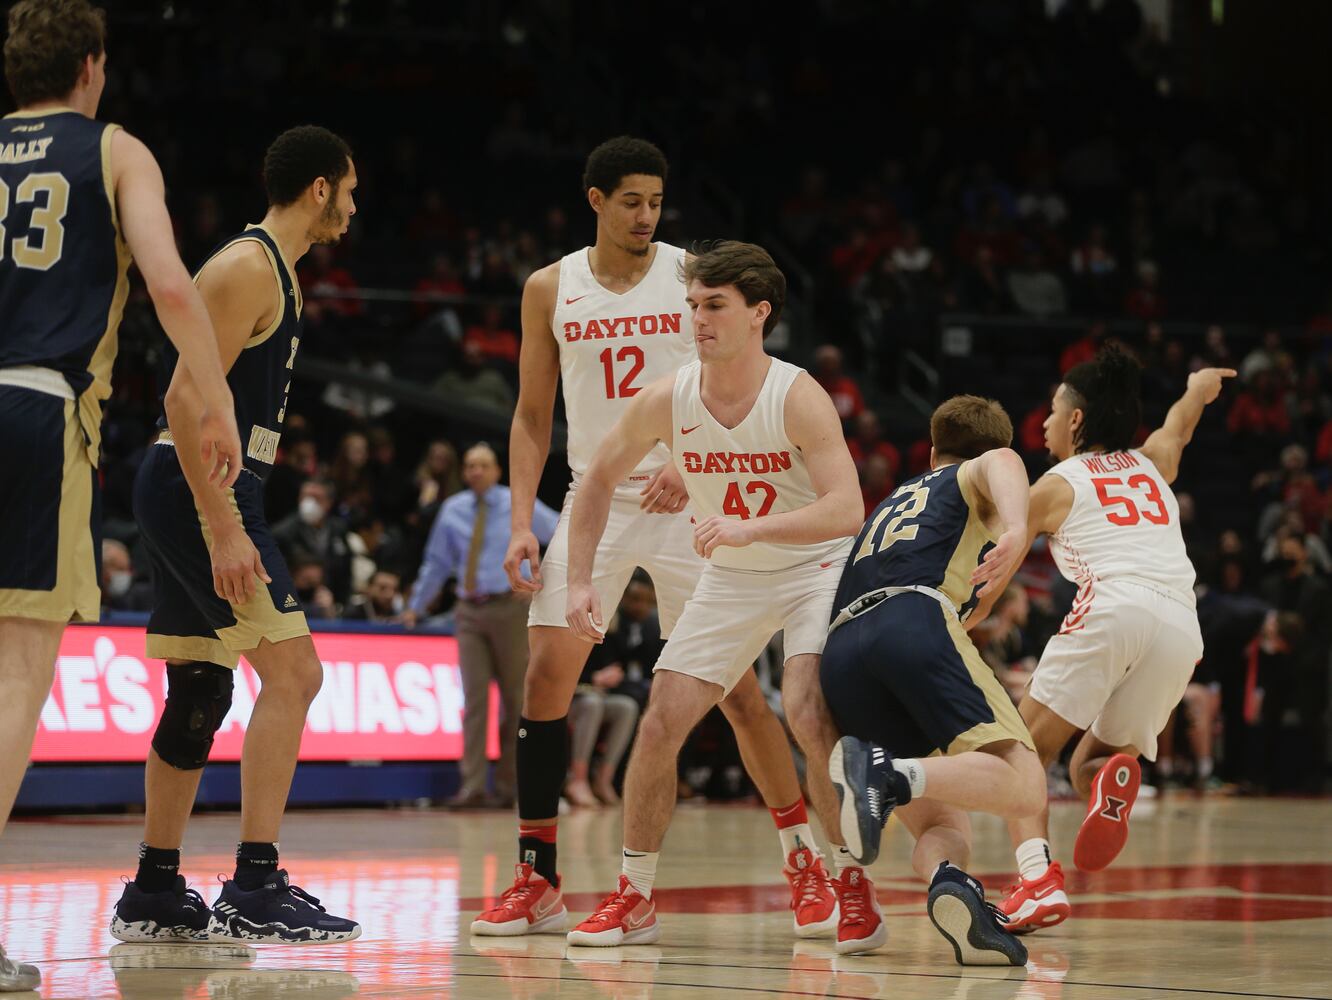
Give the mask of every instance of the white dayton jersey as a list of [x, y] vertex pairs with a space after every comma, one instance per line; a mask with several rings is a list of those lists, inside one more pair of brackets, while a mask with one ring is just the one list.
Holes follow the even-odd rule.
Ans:
[[[705, 407], [700, 392], [702, 365], [698, 360], [682, 367], [677, 374], [673, 394], [673, 458], [687, 489], [696, 519], [717, 515], [745, 519], [796, 510], [818, 499], [802, 454], [786, 435], [784, 410], [787, 393], [802, 369], [774, 358], [751, 410], [737, 426], [729, 429], [720, 424]], [[758, 542], [744, 547], [717, 547], [710, 558], [713, 566], [752, 571], [775, 571], [813, 562], [824, 562], [845, 556], [853, 539], [845, 538], [805, 545]]]
[[1187, 554], [1179, 523], [1178, 500], [1153, 462], [1137, 449], [1105, 453], [1085, 453], [1068, 458], [1049, 471], [1069, 482], [1074, 494], [1072, 506], [1060, 529], [1050, 537], [1051, 550], [1061, 574], [1081, 587], [1080, 600], [1092, 590], [1097, 581], [1127, 581], [1162, 591], [1193, 608], [1195, 572]]
[[[650, 269], [634, 287], [621, 295], [604, 288], [592, 274], [587, 247], [562, 258], [552, 326], [559, 348], [568, 433], [568, 460], [576, 480], [585, 472], [601, 442], [620, 418], [630, 399], [653, 381], [668, 376], [696, 357], [691, 316], [686, 306], [680, 270], [687, 252], [682, 249], [658, 241]], [[671, 460], [665, 445], [658, 445], [635, 469], [636, 477], [655, 472]]]

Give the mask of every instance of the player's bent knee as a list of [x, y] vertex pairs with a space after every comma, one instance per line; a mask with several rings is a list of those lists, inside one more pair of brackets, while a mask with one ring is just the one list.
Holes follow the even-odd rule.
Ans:
[[231, 706], [234, 680], [233, 670], [202, 661], [167, 665], [168, 691], [163, 713], [152, 740], [152, 748], [164, 762], [179, 770], [198, 770], [206, 764], [215, 736]]
[[651, 704], [639, 724], [637, 746], [654, 754], [671, 753], [677, 754], [688, 736], [691, 727], [685, 728], [674, 725], [663, 712], [655, 710]]

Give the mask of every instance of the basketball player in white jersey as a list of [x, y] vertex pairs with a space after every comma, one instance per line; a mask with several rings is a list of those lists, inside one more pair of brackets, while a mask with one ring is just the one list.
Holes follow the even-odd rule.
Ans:
[[[1178, 504], [1170, 486], [1205, 406], [1217, 398], [1223, 379], [1237, 374], [1231, 369], [1204, 369], [1190, 374], [1187, 390], [1139, 450], [1130, 447], [1141, 418], [1139, 362], [1114, 346], [1070, 370], [1057, 390], [1045, 426], [1045, 443], [1057, 464], [1032, 487], [1028, 523], [1030, 537], [1047, 532], [1059, 571], [1081, 588], [1058, 634], [1049, 641], [1019, 709], [1045, 766], [1055, 759], [1073, 736], [1082, 733], [1069, 766], [1073, 787], [1091, 802], [1074, 847], [1074, 863], [1084, 871], [1099, 871], [1112, 861], [1128, 839], [1128, 820], [1140, 783], [1139, 755], [1156, 758], [1156, 739], [1183, 694], [1203, 649], [1193, 590], [1195, 575], [1181, 535]], [[1061, 867], [1050, 854], [1047, 811], [1009, 824], [1021, 877], [999, 906], [1010, 918], [1009, 931], [1024, 932], [1059, 923], [1070, 913]]]
[[[807, 754], [810, 793], [830, 840], [840, 842], [836, 797], [827, 774], [827, 759], [837, 735], [819, 692], [818, 669], [840, 571], [864, 513], [857, 478], [832, 400], [807, 372], [766, 355], [762, 339], [775, 325], [785, 299], [785, 279], [766, 251], [749, 243], [721, 242], [683, 265], [699, 359], [643, 389], [602, 444], [580, 483], [570, 519], [567, 618], [571, 634], [595, 643], [604, 635], [606, 613], [597, 578], [604, 573], [599, 546], [611, 520], [617, 484], [655, 450], [666, 444], [686, 487], [695, 518], [693, 546], [708, 563], [655, 667], [651, 698], [640, 726], [625, 784], [623, 868], [616, 891], [568, 935], [570, 945], [649, 944], [660, 936], [652, 893], [658, 856], [675, 801], [677, 754], [696, 723], [747, 675], [754, 659], [777, 631], [784, 631], [783, 700], [792, 718], [820, 711], [824, 724], [802, 719], [792, 725]], [[854, 878], [838, 884], [840, 937], [882, 932], [872, 893], [857, 866]]]
[[[654, 381], [669, 376], [698, 357], [679, 270], [688, 256], [682, 249], [652, 240], [660, 216], [667, 162], [659, 149], [644, 140], [621, 136], [601, 144], [588, 158], [583, 184], [598, 221], [596, 243], [533, 273], [524, 288], [520, 391], [511, 437], [512, 540], [504, 563], [515, 592], [534, 592], [529, 619], [530, 657], [517, 745], [519, 859], [514, 884], [471, 924], [473, 934], [506, 935], [564, 931], [567, 914], [561, 898], [556, 860], [556, 821], [560, 794], [569, 766], [567, 711], [592, 644], [565, 624], [570, 509], [594, 453], [631, 402]], [[654, 581], [663, 636], [669, 636], [705, 565], [695, 550], [685, 493], [664, 444], [640, 455], [616, 482], [608, 525], [597, 552], [595, 584], [601, 605], [614, 611], [635, 567], [645, 568]], [[736, 732], [743, 759], [776, 822], [791, 886], [795, 931], [803, 937], [831, 932], [837, 923], [836, 893], [817, 855], [785, 731], [749, 670], [721, 706]], [[562, 377], [572, 478], [560, 522], [543, 563], [531, 527], [531, 512], [549, 448], [556, 386]]]

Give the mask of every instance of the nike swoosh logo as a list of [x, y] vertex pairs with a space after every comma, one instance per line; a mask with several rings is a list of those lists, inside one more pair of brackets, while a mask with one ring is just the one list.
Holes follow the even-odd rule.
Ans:
[[798, 810], [798, 805], [794, 805], [783, 810], [778, 810], [775, 814], [779, 817], [783, 817]]
[[680, 432], [682, 435], [686, 435], [698, 429], [702, 424], [686, 429], [682, 426]]
[[555, 910], [559, 903], [559, 898], [557, 897], [544, 907], [539, 904], [533, 909], [532, 917], [534, 921], [541, 920]]
[[1035, 899], [1041, 899], [1055, 891], [1055, 887], [1051, 886], [1033, 894]]
[[624, 857], [629, 858], [637, 858], [646, 857], [645, 853], [636, 853], [625, 850], [622, 852]]
[[834, 564], [831, 562], [825, 562], [820, 564], [820, 568], [829, 568]]
[[565, 304], [568, 305], [572, 304], [578, 301], [582, 298], [586, 297], [586, 293], [577, 297], [565, 299]]
[[625, 921], [626, 927], [630, 930], [635, 930], [645, 925], [653, 917], [654, 909], [649, 909], [640, 919], [635, 920], [630, 916], [626, 916]]

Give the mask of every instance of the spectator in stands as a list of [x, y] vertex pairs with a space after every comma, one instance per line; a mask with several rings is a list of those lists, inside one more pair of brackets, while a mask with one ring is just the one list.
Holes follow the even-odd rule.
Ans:
[[1143, 260], [1138, 263], [1136, 280], [1125, 296], [1123, 306], [1124, 313], [1133, 318], [1147, 321], [1160, 320], [1166, 313], [1166, 303], [1159, 287], [1159, 268], [1155, 261]]
[[1061, 373], [1066, 373], [1076, 365], [1093, 360], [1107, 339], [1107, 333], [1104, 323], [1098, 321], [1091, 324], [1084, 335], [1070, 344], [1061, 352], [1059, 360], [1059, 369]]
[[464, 336], [464, 344], [473, 344], [477, 347], [482, 358], [489, 362], [499, 362], [504, 365], [513, 367], [517, 365], [518, 359], [519, 343], [517, 334], [502, 322], [503, 310], [501, 306], [495, 303], [488, 303], [483, 308], [480, 322], [469, 327]]
[[1040, 169], [1034, 176], [1030, 184], [1017, 200], [1017, 213], [1020, 219], [1033, 220], [1044, 226], [1057, 229], [1068, 219], [1068, 205], [1061, 195], [1052, 188], [1049, 171]]
[[[468, 488], [444, 502], [431, 530], [423, 562], [402, 621], [410, 629], [425, 615], [449, 578], [457, 581], [456, 631], [464, 695], [462, 786], [449, 804], [456, 808], [475, 808], [493, 804], [507, 808], [514, 803], [517, 724], [528, 660], [527, 619], [529, 600], [511, 590], [503, 564], [510, 537], [510, 490], [500, 485], [501, 471], [497, 455], [487, 443], [473, 445], [464, 455], [463, 477]], [[495, 796], [486, 794], [486, 745], [490, 682], [497, 682], [504, 711], [500, 731], [501, 754], [495, 773]], [[533, 532], [543, 545], [550, 543], [559, 515], [537, 500], [533, 516]]]
[[1026, 315], [1038, 318], [1046, 318], [1063, 314], [1067, 308], [1067, 300], [1063, 283], [1055, 272], [1046, 266], [1044, 259], [1039, 250], [1032, 246], [1027, 250], [1023, 265], [1012, 269], [1007, 276], [1007, 286], [1010, 297], [1020, 311]]
[[316, 444], [303, 430], [288, 428], [284, 430], [278, 454], [278, 460], [265, 483], [264, 495], [266, 516], [270, 524], [276, 524], [295, 512], [299, 502], [301, 485], [318, 474], [318, 456]]
[[[1283, 532], [1279, 544], [1278, 570], [1263, 581], [1261, 592], [1264, 599], [1279, 611], [1297, 613], [1303, 624], [1303, 632], [1291, 646], [1289, 688], [1279, 707], [1279, 719], [1274, 705], [1265, 706], [1263, 714], [1265, 728], [1277, 723], [1289, 730], [1290, 744], [1279, 754], [1289, 786], [1314, 791], [1321, 782], [1324, 754], [1328, 680], [1329, 651], [1332, 647], [1332, 588], [1315, 573], [1309, 559], [1304, 537], [1297, 532]], [[1270, 697], [1273, 686], [1266, 685]]]
[[1024, 636], [1030, 613], [1030, 602], [1025, 589], [1020, 583], [1012, 582], [996, 601], [989, 617], [975, 628], [972, 634], [983, 658], [995, 673], [1015, 705], [1021, 700], [1038, 659]]
[[829, 395], [844, 425], [855, 419], [865, 408], [859, 387], [853, 379], [843, 373], [843, 356], [840, 349], [830, 344], [824, 344], [816, 349], [814, 357], [814, 377]]
[[1119, 304], [1118, 285], [1118, 261], [1109, 246], [1105, 227], [1098, 223], [1091, 226], [1084, 241], [1071, 252], [1070, 269], [1074, 277], [1075, 301], [1080, 308], [1098, 313], [1107, 311]]
[[329, 483], [313, 480], [302, 484], [297, 511], [273, 526], [273, 535], [289, 565], [300, 559], [319, 563], [320, 569], [318, 584], [322, 586], [326, 581], [334, 596], [344, 602], [350, 595], [350, 553], [346, 543], [347, 525], [343, 519], [333, 514], [333, 495]]
[[[571, 736], [570, 771], [564, 795], [573, 806], [594, 807], [601, 803], [612, 805], [620, 801], [614, 785], [615, 774], [631, 742], [640, 710], [639, 702], [633, 697], [619, 690], [625, 681], [625, 671], [621, 663], [615, 662], [594, 668], [590, 662], [585, 666], [568, 713]], [[605, 742], [594, 773], [590, 764], [600, 736]]]
[[934, 262], [934, 255], [931, 249], [922, 243], [919, 228], [914, 222], [905, 222], [901, 229], [899, 239], [890, 256], [894, 265], [899, 272], [917, 279], [924, 279], [932, 270]]
[[847, 442], [848, 448], [859, 471], [863, 472], [865, 462], [873, 455], [881, 455], [888, 463], [891, 477], [896, 478], [901, 468], [901, 454], [893, 443], [883, 438], [881, 423], [877, 412], [865, 408], [854, 421], [855, 433]]
[[459, 362], [445, 371], [434, 383], [433, 389], [441, 395], [473, 406], [507, 414], [512, 412], [514, 404], [513, 390], [503, 376], [493, 368], [487, 366], [479, 344], [474, 341], [463, 343]]
[[391, 570], [381, 569], [375, 571], [362, 591], [353, 597], [341, 617], [350, 620], [360, 620], [383, 623], [392, 623], [400, 620], [403, 610], [403, 599], [400, 587], [401, 582], [399, 574]]
[[373, 507], [391, 522], [396, 523], [413, 509], [415, 500], [415, 489], [397, 460], [396, 442], [391, 432], [383, 426], [376, 425], [369, 428], [366, 434], [369, 450], [369, 460], [366, 470], [370, 478]]
[[152, 584], [148, 581], [134, 581], [134, 569], [129, 551], [123, 542], [107, 538], [102, 540], [101, 575], [101, 602], [103, 610], [114, 611], [147, 611], [152, 608], [153, 600]]
[[351, 516], [346, 541], [349, 554], [351, 589], [353, 594], [362, 592], [370, 579], [380, 566], [395, 563], [400, 554], [396, 527], [391, 530], [377, 510], [357, 511]]
[[299, 552], [288, 560], [296, 595], [308, 619], [329, 620], [337, 617], [338, 605], [333, 593], [325, 583], [324, 565], [319, 558], [306, 552]]
[[894, 480], [889, 461], [882, 453], [870, 454], [864, 464], [862, 475], [862, 496], [867, 517], [893, 492]]
[[1017, 438], [1019, 446], [1024, 456], [1046, 455], [1044, 425], [1051, 412], [1051, 401], [1059, 386], [1055, 383], [1024, 416], [1020, 422]]
[[466, 290], [453, 260], [448, 254], [440, 253], [434, 256], [429, 274], [418, 280], [414, 290], [421, 298], [413, 305], [417, 319], [421, 321], [432, 320], [438, 323], [447, 335], [456, 340], [460, 336], [461, 326], [457, 317], [456, 303], [451, 301], [440, 301], [437, 297], [460, 297], [466, 295]]
[[370, 458], [368, 437], [360, 431], [350, 431], [343, 436], [330, 471], [330, 479], [341, 510], [345, 513], [368, 510], [373, 502], [373, 484], [369, 467]]
[[971, 311], [989, 315], [1004, 312], [1008, 305], [1008, 294], [992, 249], [983, 245], [976, 248], [970, 260], [970, 265], [963, 270], [958, 279], [955, 294], [959, 307]]
[[354, 296], [360, 289], [350, 271], [336, 263], [333, 247], [315, 244], [311, 249], [298, 275], [303, 297], [302, 319], [309, 327], [316, 328], [332, 323], [343, 323], [361, 316], [364, 310], [364, 301]]
[[424, 508], [448, 498], [462, 489], [462, 482], [458, 467], [457, 451], [447, 440], [438, 439], [429, 443], [425, 453], [415, 472], [413, 480], [417, 490], [417, 508]]
[[1261, 372], [1270, 372], [1276, 369], [1282, 351], [1280, 331], [1273, 329], [1268, 329], [1263, 333], [1260, 345], [1245, 356], [1239, 367], [1240, 377], [1245, 383], [1254, 384]]

